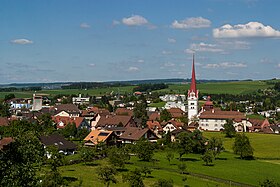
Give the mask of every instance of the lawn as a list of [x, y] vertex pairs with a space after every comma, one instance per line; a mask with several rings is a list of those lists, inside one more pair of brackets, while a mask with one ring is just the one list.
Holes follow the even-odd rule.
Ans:
[[147, 106], [151, 107], [154, 107], [161, 108], [165, 106], [166, 102], [162, 101], [163, 102], [153, 103], [152, 103]]
[[[245, 133], [249, 137], [254, 150], [255, 160], [240, 160], [237, 155], [233, 154], [232, 147], [235, 138], [224, 138], [225, 135], [219, 132], [203, 132], [204, 136], [209, 138], [214, 136], [222, 138], [224, 143], [225, 151], [220, 154], [217, 159], [213, 161], [213, 166], [205, 166], [201, 158], [201, 155], [193, 154], [188, 154], [183, 156], [183, 161], [187, 166], [186, 172], [190, 172], [192, 175], [180, 174], [178, 167], [179, 161], [177, 152], [174, 152], [174, 159], [172, 159], [170, 165], [167, 160], [165, 151], [156, 151], [154, 156], [155, 162], [148, 162], [140, 161], [136, 156], [132, 156], [129, 164], [126, 164], [125, 169], [130, 170], [145, 166], [153, 169], [152, 173], [149, 177], [144, 179], [145, 186], [150, 186], [160, 178], [169, 179], [171, 178], [174, 182], [174, 186], [183, 186], [187, 184], [190, 186], [228, 186], [226, 184], [193, 176], [197, 174], [213, 177], [227, 181], [238, 182], [255, 186], [259, 185], [259, 183], [267, 178], [271, 179], [280, 183], [280, 136], [272, 134]], [[96, 161], [88, 165], [82, 163], [60, 167], [60, 172], [65, 176], [83, 180], [83, 186], [104, 186], [97, 178], [96, 171], [98, 167], [97, 166], [106, 162], [106, 159]], [[123, 170], [118, 173], [117, 177], [118, 183], [111, 186], [128, 186], [128, 184], [122, 182], [121, 176], [127, 171]], [[70, 159], [78, 159], [77, 155], [73, 155]], [[74, 181], [71, 185], [77, 185], [79, 181]], [[182, 181], [183, 177], [187, 177], [187, 181]]]

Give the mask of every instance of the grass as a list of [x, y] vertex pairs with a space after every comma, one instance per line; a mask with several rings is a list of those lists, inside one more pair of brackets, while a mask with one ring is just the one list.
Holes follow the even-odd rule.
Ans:
[[[203, 83], [197, 84], [198, 90], [199, 88], [200, 93], [215, 94], [244, 94], [251, 93], [259, 89], [263, 89], [267, 88], [271, 86], [264, 81], [239, 81], [235, 82], [225, 82], [207, 83]], [[124, 86], [120, 87], [101, 88], [93, 89], [87, 89], [89, 90], [81, 89], [73, 89], [65, 90], [61, 89], [55, 90], [42, 90], [37, 93], [41, 93], [48, 94], [52, 96], [58, 94], [87, 94], [93, 96], [98, 96], [106, 94], [114, 93], [118, 93], [122, 94], [127, 93], [132, 93], [135, 86]], [[156, 92], [166, 93], [185, 94], [189, 88], [190, 84], [170, 84], [168, 89], [159, 90]], [[34, 92], [13, 92], [17, 98], [31, 98]], [[4, 98], [4, 96], [12, 92], [0, 92], [0, 98]]]
[[[265, 89], [272, 85], [268, 85], [265, 81], [238, 81], [236, 82], [226, 82], [206, 83], [201, 83], [197, 84], [197, 87], [200, 93], [215, 94], [235, 94], [233, 95], [242, 94], [246, 94], [251, 93], [258, 90], [259, 89]], [[173, 93], [178, 94], [182, 94], [186, 93], [189, 88], [190, 84], [171, 84], [168, 89], [164, 89], [159, 91], [160, 92]]]
[[[261, 159], [265, 159], [269, 160], [270, 159], [274, 160], [275, 159], [279, 159], [280, 161], [280, 135], [272, 134], [252, 133], [246, 133], [250, 140], [251, 144], [254, 149], [254, 156]], [[225, 138], [225, 135], [220, 132], [203, 132], [204, 136], [209, 138], [214, 136], [222, 138], [224, 146], [226, 150], [226, 151], [233, 152], [232, 147], [232, 146], [234, 142], [234, 138]]]
[[166, 102], [162, 101], [163, 102], [153, 103], [149, 104], [149, 107], [156, 107], [161, 108], [165, 106]]
[[[204, 175], [232, 181], [256, 186], [265, 179], [268, 178], [280, 183], [279, 173], [280, 173], [280, 135], [249, 133], [246, 134], [249, 138], [254, 149], [255, 160], [242, 160], [238, 158], [238, 156], [232, 153], [232, 145], [235, 139], [225, 138], [223, 133], [217, 132], [203, 132], [203, 135], [209, 138], [214, 136], [223, 138], [225, 151], [220, 154], [216, 160], [214, 160], [213, 166], [205, 166], [201, 158], [201, 155], [192, 154], [184, 155], [183, 161], [187, 166], [186, 172], [196, 173]], [[137, 157], [133, 156], [131, 157], [130, 164], [126, 164], [125, 168], [129, 170], [133, 170], [136, 168], [145, 166], [153, 169], [152, 173], [149, 177], [144, 179], [145, 186], [151, 186], [156, 181], [161, 178], [166, 179], [172, 179], [174, 182], [174, 186], [182, 186], [186, 185], [193, 186], [227, 186], [227, 184], [216, 182], [193, 176], [184, 174], [180, 174], [178, 167], [179, 161], [177, 152], [174, 152], [175, 157], [172, 159], [170, 165], [167, 160], [165, 151], [157, 151], [154, 156], [155, 162], [148, 162], [140, 161]], [[83, 180], [83, 186], [104, 186], [97, 178], [96, 171], [99, 165], [104, 163], [107, 159], [96, 161], [88, 165], [82, 163], [60, 167], [60, 172], [65, 176]], [[121, 175], [127, 171], [120, 171], [117, 176], [118, 183], [109, 186], [128, 186], [128, 184], [122, 182]], [[75, 181], [70, 185], [77, 185], [79, 181]], [[71, 159], [77, 159], [77, 155], [73, 155]], [[182, 181], [183, 177], [187, 177], [187, 181]]]

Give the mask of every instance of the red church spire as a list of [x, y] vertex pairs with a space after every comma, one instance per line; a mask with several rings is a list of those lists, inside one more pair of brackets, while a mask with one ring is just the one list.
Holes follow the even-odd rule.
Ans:
[[198, 92], [196, 88], [196, 82], [195, 71], [195, 67], [194, 63], [195, 63], [194, 59], [194, 55], [193, 53], [193, 57], [192, 70], [192, 78], [190, 88], [188, 92], [188, 95], [191, 96], [189, 95], [191, 92], [195, 93], [196, 98], [198, 96]]
[[193, 91], [195, 94], [196, 92], [196, 83], [195, 72], [194, 59], [194, 55], [193, 53], [193, 57], [192, 70], [192, 79], [190, 89], [191, 93]]

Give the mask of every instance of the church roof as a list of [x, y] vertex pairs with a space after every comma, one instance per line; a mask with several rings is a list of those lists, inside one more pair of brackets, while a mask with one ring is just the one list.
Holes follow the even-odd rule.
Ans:
[[188, 96], [191, 92], [194, 92], [197, 98], [198, 96], [198, 92], [196, 88], [196, 80], [195, 71], [194, 58], [194, 54], [193, 56], [192, 71], [192, 78], [190, 88], [188, 92]]

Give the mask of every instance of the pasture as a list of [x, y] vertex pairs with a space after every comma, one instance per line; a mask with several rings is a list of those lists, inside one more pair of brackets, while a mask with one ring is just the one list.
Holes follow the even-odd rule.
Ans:
[[[254, 186], [258, 186], [260, 182], [268, 178], [269, 179], [280, 183], [280, 159], [279, 153], [280, 149], [280, 136], [276, 135], [249, 133], [247, 133], [250, 139], [252, 145], [255, 150], [254, 154], [257, 158], [254, 160], [242, 160], [238, 158], [238, 156], [232, 153], [232, 146], [234, 139], [224, 138], [224, 134], [209, 132], [205, 132], [202, 134], [208, 138], [214, 136], [223, 138], [225, 151], [220, 154], [211, 166], [205, 166], [199, 154], [190, 154], [184, 155], [182, 161], [179, 160], [179, 155], [174, 151], [174, 159], [169, 163], [166, 158], [166, 151], [162, 150], [155, 151], [153, 162], [146, 162], [139, 160], [137, 156], [132, 156], [128, 163], [126, 164], [125, 169], [119, 170], [119, 171], [116, 177], [119, 183], [110, 185], [111, 186], [128, 186], [128, 184], [122, 182], [121, 176], [127, 172], [135, 169], [136, 168], [147, 167], [153, 170], [149, 176], [143, 179], [146, 186], [152, 186], [154, 182], [161, 178], [168, 179], [172, 179], [174, 182], [174, 186], [182, 186], [186, 185], [191, 186], [229, 186], [232, 182], [237, 182]], [[98, 166], [105, 163], [107, 159], [97, 160], [87, 165], [83, 163], [59, 167], [63, 176], [79, 179], [83, 180], [83, 186], [105, 186], [98, 180], [96, 172]], [[182, 162], [186, 164], [185, 174], [181, 174], [177, 166]], [[78, 184], [78, 181], [71, 183], [73, 186]], [[186, 181], [181, 180], [186, 177]], [[204, 179], [209, 177], [212, 179]], [[215, 181], [217, 178], [219, 182]], [[199, 177], [195, 175], [200, 175]]]

